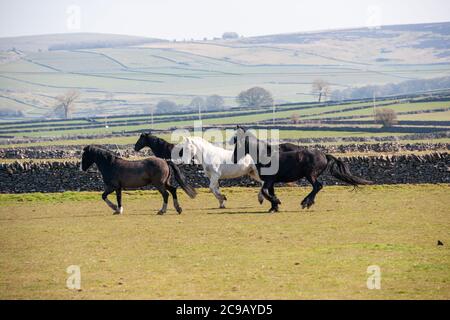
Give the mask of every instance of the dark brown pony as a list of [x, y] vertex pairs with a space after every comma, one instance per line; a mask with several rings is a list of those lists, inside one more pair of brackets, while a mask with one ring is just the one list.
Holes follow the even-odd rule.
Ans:
[[[171, 176], [173, 174], [175, 179], [188, 196], [192, 198], [196, 197], [196, 190], [186, 183], [185, 179], [177, 166], [170, 161], [166, 161], [162, 159], [154, 157], [150, 157], [146, 159], [137, 161], [129, 161], [116, 156], [110, 151], [90, 145], [83, 149], [81, 164], [81, 168], [84, 172], [95, 162], [103, 178], [105, 185], [105, 190], [102, 195], [102, 199], [114, 210], [114, 214], [121, 214], [123, 211], [121, 195], [122, 189], [133, 189], [145, 186], [151, 184], [160, 192], [163, 198], [163, 205], [157, 214], [162, 214], [166, 213], [169, 193], [172, 194], [174, 206], [178, 213], [183, 212], [177, 200], [177, 189], [170, 184]], [[106, 197], [114, 191], [116, 192], [117, 201], [117, 205], [114, 204]]]
[[[301, 203], [302, 208], [310, 208], [314, 203], [316, 194], [324, 187], [317, 178], [328, 168], [332, 176], [342, 181], [354, 186], [371, 184], [370, 181], [352, 175], [348, 165], [333, 156], [317, 150], [308, 150], [291, 144], [278, 147], [259, 140], [252, 134], [241, 127], [238, 127], [236, 133], [236, 142], [233, 157], [234, 161], [247, 154], [251, 155], [256, 165], [260, 177], [264, 182], [262, 189], [262, 194], [271, 204], [270, 212], [277, 212], [280, 201], [276, 196], [274, 190], [275, 183], [280, 182], [295, 182], [305, 177], [311, 184], [314, 189], [305, 197]], [[264, 168], [269, 168], [274, 161], [278, 161], [278, 171], [268, 174], [263, 173]], [[283, 152], [279, 150], [288, 150]]]
[[[166, 159], [177, 160], [181, 160], [183, 153], [182, 147], [178, 147], [175, 145], [166, 141], [165, 140], [153, 135], [149, 132], [147, 133], [142, 133], [139, 138], [134, 147], [135, 151], [139, 151], [145, 147], [149, 147], [152, 151], [155, 156], [159, 158]], [[174, 154], [176, 154], [176, 159], [172, 159]]]

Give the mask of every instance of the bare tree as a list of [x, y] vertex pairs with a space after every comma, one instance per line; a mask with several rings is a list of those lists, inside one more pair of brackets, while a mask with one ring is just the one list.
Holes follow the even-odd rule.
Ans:
[[71, 90], [62, 95], [56, 97], [58, 104], [54, 109], [54, 113], [58, 114], [59, 113], [61, 112], [66, 120], [73, 113], [75, 105], [75, 100], [79, 98], [80, 94], [79, 92], [75, 90]]
[[375, 121], [378, 123], [382, 124], [383, 128], [386, 128], [391, 127], [398, 123], [397, 119], [397, 115], [395, 111], [391, 109], [380, 109], [375, 111]]
[[240, 106], [253, 107], [268, 106], [272, 106], [274, 102], [273, 98], [270, 92], [264, 88], [258, 87], [254, 87], [244, 91], [243, 91], [237, 96], [236, 101]]
[[322, 97], [328, 97], [331, 91], [329, 83], [326, 81], [321, 79], [317, 79], [313, 81], [312, 86], [312, 93], [318, 96], [318, 101], [320, 104]]
[[206, 107], [210, 110], [219, 110], [223, 108], [224, 104], [224, 100], [221, 96], [217, 95], [210, 95], [212, 96], [208, 96], [206, 100]]

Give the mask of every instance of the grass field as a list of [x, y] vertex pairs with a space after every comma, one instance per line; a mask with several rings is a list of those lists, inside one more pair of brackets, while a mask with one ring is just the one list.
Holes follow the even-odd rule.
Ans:
[[[133, 119], [126, 115], [120, 118], [104, 119], [97, 119], [98, 123], [105, 123], [103, 127], [92, 127], [93, 123], [83, 120], [79, 120], [52, 122], [41, 122], [32, 124], [40, 127], [26, 128], [31, 124], [20, 124], [0, 123], [0, 134], [34, 137], [53, 137], [68, 136], [80, 134], [106, 134], [129, 131], [155, 129], [164, 130], [194, 125], [192, 119], [186, 120], [186, 116], [198, 116], [194, 114], [160, 115], [154, 118], [161, 122], [153, 124], [142, 122], [138, 124], [125, 122]], [[365, 103], [354, 103], [326, 106], [285, 106], [278, 108], [275, 114], [266, 108], [259, 108], [261, 113], [245, 115], [245, 111], [226, 111], [204, 114], [208, 116], [214, 115], [218, 118], [206, 118], [201, 122], [205, 125], [257, 124], [263, 121], [271, 121], [273, 118], [276, 125], [280, 119], [289, 119], [295, 114], [302, 120], [316, 120], [346, 116], [363, 116], [371, 120], [373, 111], [372, 103]], [[298, 130], [282, 131], [282, 139], [290, 138], [290, 139], [314, 137], [347, 137], [356, 136], [361, 137], [391, 135], [399, 136], [403, 134], [389, 132], [385, 133], [378, 133], [363, 131], [368, 125], [362, 125], [360, 131], [339, 131], [340, 125], [328, 125], [321, 131], [314, 132], [302, 129], [304, 125], [299, 125]], [[391, 108], [400, 113], [405, 112], [440, 109], [449, 107], [449, 101], [417, 103], [396, 103], [392, 101], [385, 101], [388, 105], [378, 108]], [[434, 112], [425, 114], [400, 115], [401, 119], [426, 120], [448, 120], [448, 112]], [[145, 121], [150, 121], [149, 117], [134, 118], [134, 120]], [[106, 126], [119, 121], [124, 122], [116, 126]], [[364, 109], [350, 110], [356, 107], [364, 107]], [[378, 128], [380, 125], [370, 125]], [[25, 130], [34, 130], [29, 133]], [[294, 108], [291, 110], [284, 110], [288, 108]]]
[[[212, 298], [275, 298], [300, 299], [304, 298], [407, 299], [450, 299], [449, 210], [450, 202], [448, 185], [366, 186], [357, 193], [346, 187], [326, 187], [318, 196], [316, 205], [308, 211], [300, 211], [299, 203], [309, 190], [305, 188], [281, 188], [277, 190], [282, 203], [281, 212], [267, 215], [268, 203], [260, 207], [256, 199], [257, 190], [249, 188], [223, 189], [229, 200], [227, 209], [219, 209], [212, 194], [202, 189], [197, 199], [191, 201], [183, 194], [180, 200], [184, 210], [183, 215], [176, 215], [172, 207], [164, 217], [154, 215], [161, 204], [160, 196], [153, 192], [134, 191], [124, 194], [124, 216], [113, 216], [97, 192], [50, 194], [0, 195], [0, 298], [68, 299], [147, 298], [167, 299]], [[66, 289], [66, 267], [79, 264], [81, 271], [81, 292]], [[369, 265], [379, 265], [382, 275], [381, 290], [369, 290], [366, 286]], [[445, 246], [436, 246], [439, 239]]]

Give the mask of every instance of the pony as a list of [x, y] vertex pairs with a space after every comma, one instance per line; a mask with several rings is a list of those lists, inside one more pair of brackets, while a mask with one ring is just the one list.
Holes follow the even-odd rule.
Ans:
[[[91, 145], [84, 147], [80, 167], [81, 171], [86, 171], [95, 163], [102, 176], [105, 186], [102, 198], [115, 214], [123, 214], [122, 199], [122, 189], [132, 189], [142, 187], [151, 184], [160, 192], [163, 198], [163, 203], [162, 207], [157, 213], [161, 215], [165, 213], [167, 209], [167, 204], [170, 192], [173, 198], [173, 203], [177, 213], [181, 215], [182, 209], [178, 202], [177, 195], [177, 188], [170, 184], [171, 174], [189, 197], [195, 198], [197, 192], [187, 182], [177, 166], [170, 161], [166, 161], [156, 157], [150, 157], [144, 160], [132, 161], [126, 160], [118, 157], [108, 150]], [[116, 191], [117, 205], [114, 204], [106, 197]]]
[[[340, 180], [356, 187], [360, 185], [372, 184], [372, 182], [352, 175], [347, 164], [333, 156], [322, 152], [318, 150], [309, 150], [298, 147], [298, 149], [293, 151], [279, 152], [278, 146], [274, 146], [258, 139], [252, 133], [247, 131], [243, 127], [238, 127], [236, 131], [236, 143], [233, 152], [233, 158], [235, 162], [240, 160], [238, 154], [245, 156], [251, 156], [258, 171], [259, 177], [264, 182], [261, 190], [262, 196], [272, 203], [269, 212], [278, 212], [281, 201], [276, 197], [274, 189], [274, 184], [278, 182], [294, 182], [304, 178], [312, 185], [313, 189], [301, 202], [302, 209], [311, 207], [315, 202], [316, 194], [324, 187], [317, 178], [328, 168], [331, 175]], [[276, 172], [264, 173], [264, 169], [270, 168], [274, 161], [278, 161], [278, 169]]]
[[142, 133], [139, 138], [135, 144], [134, 151], [138, 152], [145, 147], [149, 147], [152, 151], [155, 156], [159, 158], [165, 159], [180, 160], [178, 159], [172, 159], [172, 155], [178, 152], [177, 154], [181, 158], [182, 154], [182, 150], [177, 150], [178, 146], [168, 142], [156, 136], [152, 135], [152, 132]]
[[234, 163], [232, 162], [233, 151], [222, 148], [214, 145], [200, 137], [184, 137], [182, 143], [183, 155], [182, 159], [183, 163], [190, 163], [192, 159], [202, 164], [205, 175], [209, 178], [210, 182], [209, 188], [218, 200], [220, 208], [225, 208], [225, 202], [227, 201], [227, 197], [220, 192], [219, 185], [219, 179], [230, 179], [248, 175], [256, 181], [261, 182], [257, 169], [251, 157], [250, 156], [246, 156]]

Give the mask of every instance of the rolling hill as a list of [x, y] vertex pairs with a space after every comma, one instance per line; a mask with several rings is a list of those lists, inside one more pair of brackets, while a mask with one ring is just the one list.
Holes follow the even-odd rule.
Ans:
[[341, 90], [355, 86], [376, 85], [402, 82], [408, 80], [444, 77], [450, 75], [450, 22], [430, 24], [390, 26], [373, 29], [366, 28], [274, 35], [226, 40], [178, 42], [128, 36], [93, 34], [79, 34], [47, 35], [0, 39], [0, 110], [20, 111], [28, 118], [38, 118], [47, 114], [57, 103], [55, 97], [69, 90], [80, 90], [81, 96], [76, 105], [74, 116], [102, 116], [118, 114], [141, 113], [150, 105], [155, 105], [160, 99], [170, 99], [181, 105], [187, 105], [193, 97], [218, 94], [224, 97], [228, 106], [236, 105], [234, 99], [239, 92], [252, 86], [262, 86], [272, 91], [277, 103], [314, 101], [316, 97], [311, 92], [311, 84], [317, 77], [330, 83], [333, 90]]

